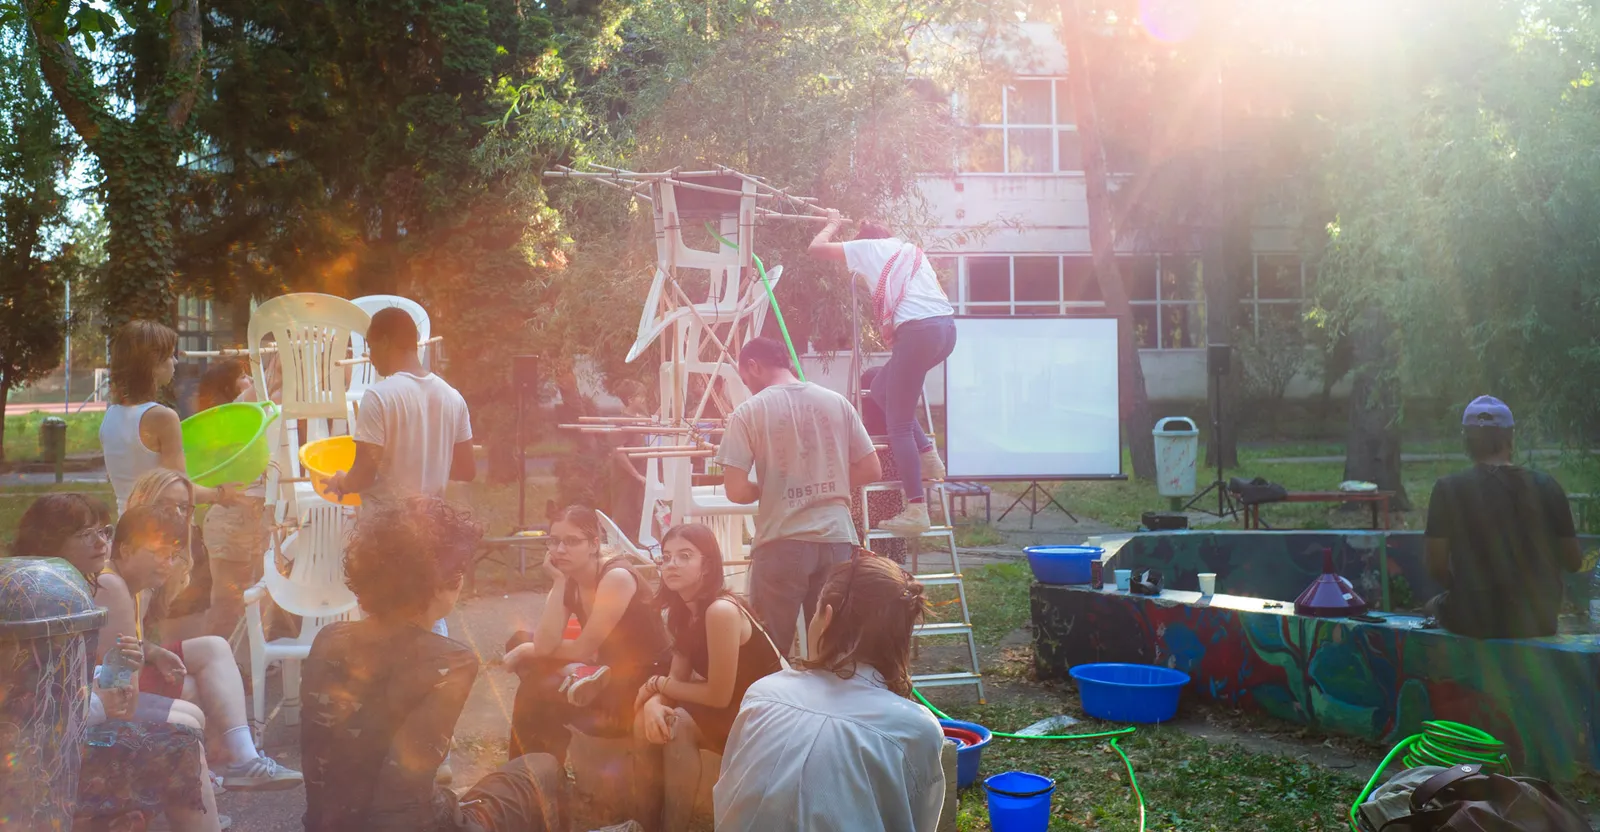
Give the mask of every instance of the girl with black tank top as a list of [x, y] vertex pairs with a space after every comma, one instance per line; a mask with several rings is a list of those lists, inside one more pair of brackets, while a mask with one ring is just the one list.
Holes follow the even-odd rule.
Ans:
[[701, 774], [700, 748], [722, 754], [746, 690], [756, 681], [783, 668], [783, 662], [770, 638], [737, 597], [724, 588], [722, 556], [712, 529], [696, 523], [672, 527], [663, 537], [659, 605], [666, 610], [673, 643], [670, 673], [649, 678], [638, 690], [635, 735], [664, 748], [664, 829], [671, 832], [688, 828]]
[[[592, 508], [573, 506], [563, 510], [553, 521], [546, 565], [556, 577], [535, 632], [518, 631], [507, 643], [506, 668], [521, 677], [513, 709], [510, 754], [513, 759], [529, 753], [548, 752], [564, 762], [570, 737], [568, 725], [592, 736], [626, 736], [634, 716], [636, 690], [666, 661], [667, 643], [663, 622], [644, 579], [622, 558], [605, 559], [601, 550], [598, 517]], [[576, 616], [582, 630], [576, 638], [563, 638], [569, 616]]]

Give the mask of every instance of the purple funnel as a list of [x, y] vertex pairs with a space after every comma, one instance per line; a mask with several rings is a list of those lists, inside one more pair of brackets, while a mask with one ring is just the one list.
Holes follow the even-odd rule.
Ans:
[[1323, 556], [1323, 573], [1295, 600], [1295, 612], [1299, 615], [1315, 617], [1346, 617], [1363, 614], [1367, 609], [1366, 603], [1355, 591], [1351, 583], [1334, 571], [1332, 548], [1327, 548]]

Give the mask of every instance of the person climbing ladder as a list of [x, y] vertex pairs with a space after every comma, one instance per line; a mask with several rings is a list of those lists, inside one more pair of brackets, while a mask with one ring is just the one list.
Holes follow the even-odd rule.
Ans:
[[945, 468], [934, 444], [915, 419], [915, 409], [927, 372], [947, 359], [955, 344], [954, 310], [921, 248], [893, 236], [888, 228], [874, 221], [862, 222], [855, 240], [840, 243], [831, 240], [842, 224], [838, 210], [829, 210], [826, 224], [808, 246], [809, 255], [844, 262], [872, 291], [874, 318], [892, 354], [873, 383], [870, 394], [885, 413], [890, 451], [899, 473], [907, 505], [901, 513], [878, 524], [881, 529], [902, 537], [917, 537], [930, 528], [923, 481], [944, 480]]

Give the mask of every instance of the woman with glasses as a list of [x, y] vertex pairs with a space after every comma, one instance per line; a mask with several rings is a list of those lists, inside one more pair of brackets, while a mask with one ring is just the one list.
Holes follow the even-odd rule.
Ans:
[[891, 561], [859, 549], [853, 560], [831, 569], [807, 632], [810, 660], [756, 682], [746, 694], [731, 733], [714, 793], [717, 832], [793, 829], [909, 830], [932, 832], [938, 826], [946, 785], [941, 764], [942, 729], [931, 713], [913, 701], [909, 665], [912, 630], [927, 608], [921, 584]]
[[667, 626], [672, 639], [672, 656], [669, 674], [649, 678], [636, 695], [635, 736], [663, 747], [665, 784], [663, 828], [669, 832], [688, 829], [701, 776], [700, 748], [722, 754], [745, 692], [758, 680], [785, 666], [774, 644], [738, 597], [725, 588], [722, 557], [714, 532], [703, 524], [684, 524], [669, 529], [662, 539], [661, 584], [656, 601], [667, 613]]
[[144, 651], [144, 666], [139, 675], [138, 717], [147, 720], [191, 721], [198, 717], [212, 742], [213, 758], [228, 761], [216, 770], [225, 788], [237, 790], [271, 790], [297, 787], [303, 776], [258, 753], [248, 724], [243, 680], [227, 641], [211, 635], [160, 645], [157, 633], [146, 630], [153, 597], [175, 574], [189, 535], [188, 515], [154, 503], [130, 507], [118, 522], [106, 571], [100, 575], [97, 600], [109, 612], [98, 643], [108, 646], [120, 635], [134, 634]]
[[[535, 632], [518, 631], [508, 642], [504, 666], [521, 677], [513, 711], [509, 753], [513, 759], [531, 753], [550, 753], [564, 763], [569, 739], [568, 725], [595, 736], [627, 735], [633, 722], [635, 696], [641, 685], [656, 672], [667, 651], [665, 630], [646, 583], [623, 557], [606, 559], [601, 549], [599, 519], [593, 508], [572, 505], [556, 513], [551, 526], [546, 567], [555, 579]], [[576, 638], [564, 638], [569, 616], [575, 616], [581, 628]]]
[[[75, 814], [78, 818], [113, 819], [137, 812], [146, 821], [165, 812], [174, 832], [211, 832], [225, 827], [216, 811], [213, 785], [206, 766], [203, 736], [196, 726], [135, 720], [136, 687], [102, 690], [96, 685], [93, 660], [86, 665], [83, 683], [91, 688], [89, 732], [84, 743]], [[106, 565], [112, 532], [109, 509], [97, 500], [76, 492], [41, 495], [21, 516], [11, 556], [62, 558], [79, 571], [99, 597], [98, 579]], [[113, 644], [135, 667], [143, 658], [133, 638], [116, 640], [117, 633], [112, 633]], [[95, 656], [105, 636], [98, 632], [88, 634], [88, 654]]]

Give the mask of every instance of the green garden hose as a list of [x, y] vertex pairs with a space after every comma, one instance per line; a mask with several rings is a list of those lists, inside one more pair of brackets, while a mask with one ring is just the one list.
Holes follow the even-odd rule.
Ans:
[[[1035, 740], [1083, 740], [1108, 738], [1108, 745], [1124, 762], [1132, 788], [1137, 800], [1139, 811], [1139, 829], [1143, 832], [1146, 827], [1146, 805], [1129, 757], [1118, 745], [1119, 740], [1135, 732], [1137, 728], [1130, 726], [1125, 728], [1110, 731], [1068, 735], [1023, 735], [1003, 732], [991, 731], [992, 736], [1012, 739]], [[952, 719], [926, 699], [920, 691], [913, 687], [913, 694], [927, 708], [940, 719]]]
[[1461, 764], [1477, 764], [1488, 770], [1510, 775], [1512, 768], [1503, 743], [1491, 735], [1474, 727], [1447, 721], [1428, 721], [1423, 723], [1423, 732], [1401, 740], [1385, 757], [1350, 808], [1350, 828], [1355, 832], [1360, 832], [1359, 806], [1368, 799], [1391, 762], [1399, 755], [1405, 768], [1424, 766], [1448, 767]]
[[[782, 336], [786, 345], [798, 379], [803, 383], [807, 380], [787, 329], [785, 320], [777, 302], [768, 276], [761, 259], [752, 253], [752, 257], [768, 296], [771, 308], [776, 317]], [[704, 227], [719, 243], [730, 248], [738, 249], [737, 245], [729, 241], [718, 233], [709, 221]]]

